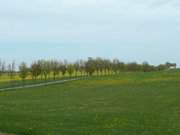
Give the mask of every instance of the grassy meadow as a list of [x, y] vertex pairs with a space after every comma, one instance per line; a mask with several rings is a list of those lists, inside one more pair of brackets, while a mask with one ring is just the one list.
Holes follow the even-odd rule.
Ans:
[[162, 72], [155, 72], [145, 73], [141, 72], [127, 73], [122, 73], [119, 75], [105, 76], [97, 77], [99, 76], [90, 77], [85, 80], [80, 80], [63, 84], [53, 85], [42, 87], [25, 89], [21, 90], [13, 91], [0, 92], [0, 131], [2, 132], [13, 133], [17, 135], [180, 135], [180, 71], [164, 71]]

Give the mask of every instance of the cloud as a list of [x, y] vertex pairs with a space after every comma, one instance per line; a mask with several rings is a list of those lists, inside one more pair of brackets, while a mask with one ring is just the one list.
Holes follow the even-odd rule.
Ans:
[[179, 14], [180, 10], [173, 6], [180, 2], [176, 0], [150, 0], [146, 1], [142, 0], [128, 0], [124, 1], [120, 0], [30, 0], [32, 1], [16, 0], [13, 1], [9, 0], [5, 0], [7, 1], [0, 0], [1, 3], [0, 8], [0, 34], [1, 40], [16, 40], [32, 41], [34, 40], [45, 41], [82, 42], [92, 42], [92, 41], [101, 43], [106, 41], [113, 42], [129, 41], [130, 38], [134, 42], [140, 42], [140, 40], [148, 41], [151, 40], [157, 40], [161, 41], [163, 38], [167, 38], [169, 32], [171, 34], [171, 38], [175, 38], [178, 32], [179, 28], [180, 18]]
[[[155, 49], [157, 52], [155, 60], [160, 57], [165, 59], [166, 54], [170, 49], [174, 59], [178, 53], [180, 41], [179, 37], [180, 29], [180, 0], [31, 0], [27, 1], [23, 0], [0, 0], [0, 47], [9, 45], [11, 49], [11, 45], [20, 44], [30, 46], [33, 44], [41, 46], [49, 43], [49, 49], [53, 45], [57, 44], [57, 46], [64, 44], [65, 48], [61, 53], [57, 49], [57, 56], [63, 53], [62, 57], [70, 54], [66, 50], [71, 50], [73, 55], [75, 48], [77, 49], [77, 55], [79, 55], [79, 48], [83, 49], [86, 44], [87, 48], [83, 56], [91, 55], [90, 47], [94, 51], [94, 44], [101, 51], [94, 52], [94, 55], [111, 56], [113, 51], [113, 57], [118, 55], [121, 59], [122, 54], [124, 54], [124, 58], [130, 57], [130, 61], [139, 54], [143, 52], [143, 54], [138, 56], [143, 59], [145, 55], [150, 54], [145, 59], [151, 59]], [[139, 46], [143, 48], [140, 53], [136, 53]], [[53, 49], [47, 57], [55, 53]], [[11, 56], [4, 51], [6, 57]], [[162, 47], [163, 49], [163, 56], [159, 56], [162, 52]], [[68, 48], [70, 46], [79, 46], [72, 48]], [[106, 47], [106, 52], [101, 48]], [[130, 51], [134, 52], [134, 55], [131, 55]], [[26, 50], [30, 53], [29, 49]], [[127, 48], [124, 51], [123, 48]], [[167, 51], [164, 51], [165, 47]], [[21, 58], [21, 55], [17, 57]]]

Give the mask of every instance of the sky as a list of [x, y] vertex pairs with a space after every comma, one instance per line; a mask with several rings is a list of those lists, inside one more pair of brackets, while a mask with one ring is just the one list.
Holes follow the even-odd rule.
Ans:
[[28, 1], [22, 0], [0, 0], [0, 59], [10, 61], [14, 60], [18, 62], [25, 61], [30, 62], [36, 59], [67, 59], [71, 61], [78, 59], [90, 57], [118, 58], [123, 61], [128, 62], [140, 62], [147, 61], [153, 64], [158, 64], [166, 62], [166, 61], [175, 62], [180, 66], [180, 37], [180, 0], [32, 0]]

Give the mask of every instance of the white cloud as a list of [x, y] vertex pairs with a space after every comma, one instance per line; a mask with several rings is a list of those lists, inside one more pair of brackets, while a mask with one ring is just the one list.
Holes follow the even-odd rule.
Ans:
[[122, 40], [118, 37], [123, 37], [123, 40], [128, 40], [129, 37], [135, 42], [140, 40], [140, 38], [151, 40], [156, 39], [163, 40], [163, 38], [168, 36], [167, 32], [171, 33], [171, 37], [178, 35], [179, 29], [180, 19], [180, 10], [174, 6], [177, 6], [179, 2], [176, 0], [146, 0], [148, 1], [142, 0], [85, 0], [33, 0], [29, 1], [19, 0], [0, 0], [1, 3], [0, 8], [0, 37], [5, 39], [28, 40], [44, 40], [55, 41], [63, 40], [66, 42], [80, 40], [88, 42], [94, 40], [94, 41], [105, 42], [105, 40], [118, 41]]

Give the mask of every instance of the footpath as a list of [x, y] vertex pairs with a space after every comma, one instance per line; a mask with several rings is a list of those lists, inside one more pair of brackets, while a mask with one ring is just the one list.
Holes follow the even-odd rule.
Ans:
[[[55, 81], [49, 82], [45, 82], [37, 84], [33, 84], [21, 86], [6, 88], [4, 88], [0, 89], [0, 92], [4, 91], [13, 90], [22, 89], [27, 88], [31, 88], [44, 86], [56, 84], [61, 84], [62, 83], [69, 82], [77, 80], [80, 80], [80, 78], [74, 78], [72, 79], [68, 79]], [[0, 134], [1, 135], [1, 132]]]

